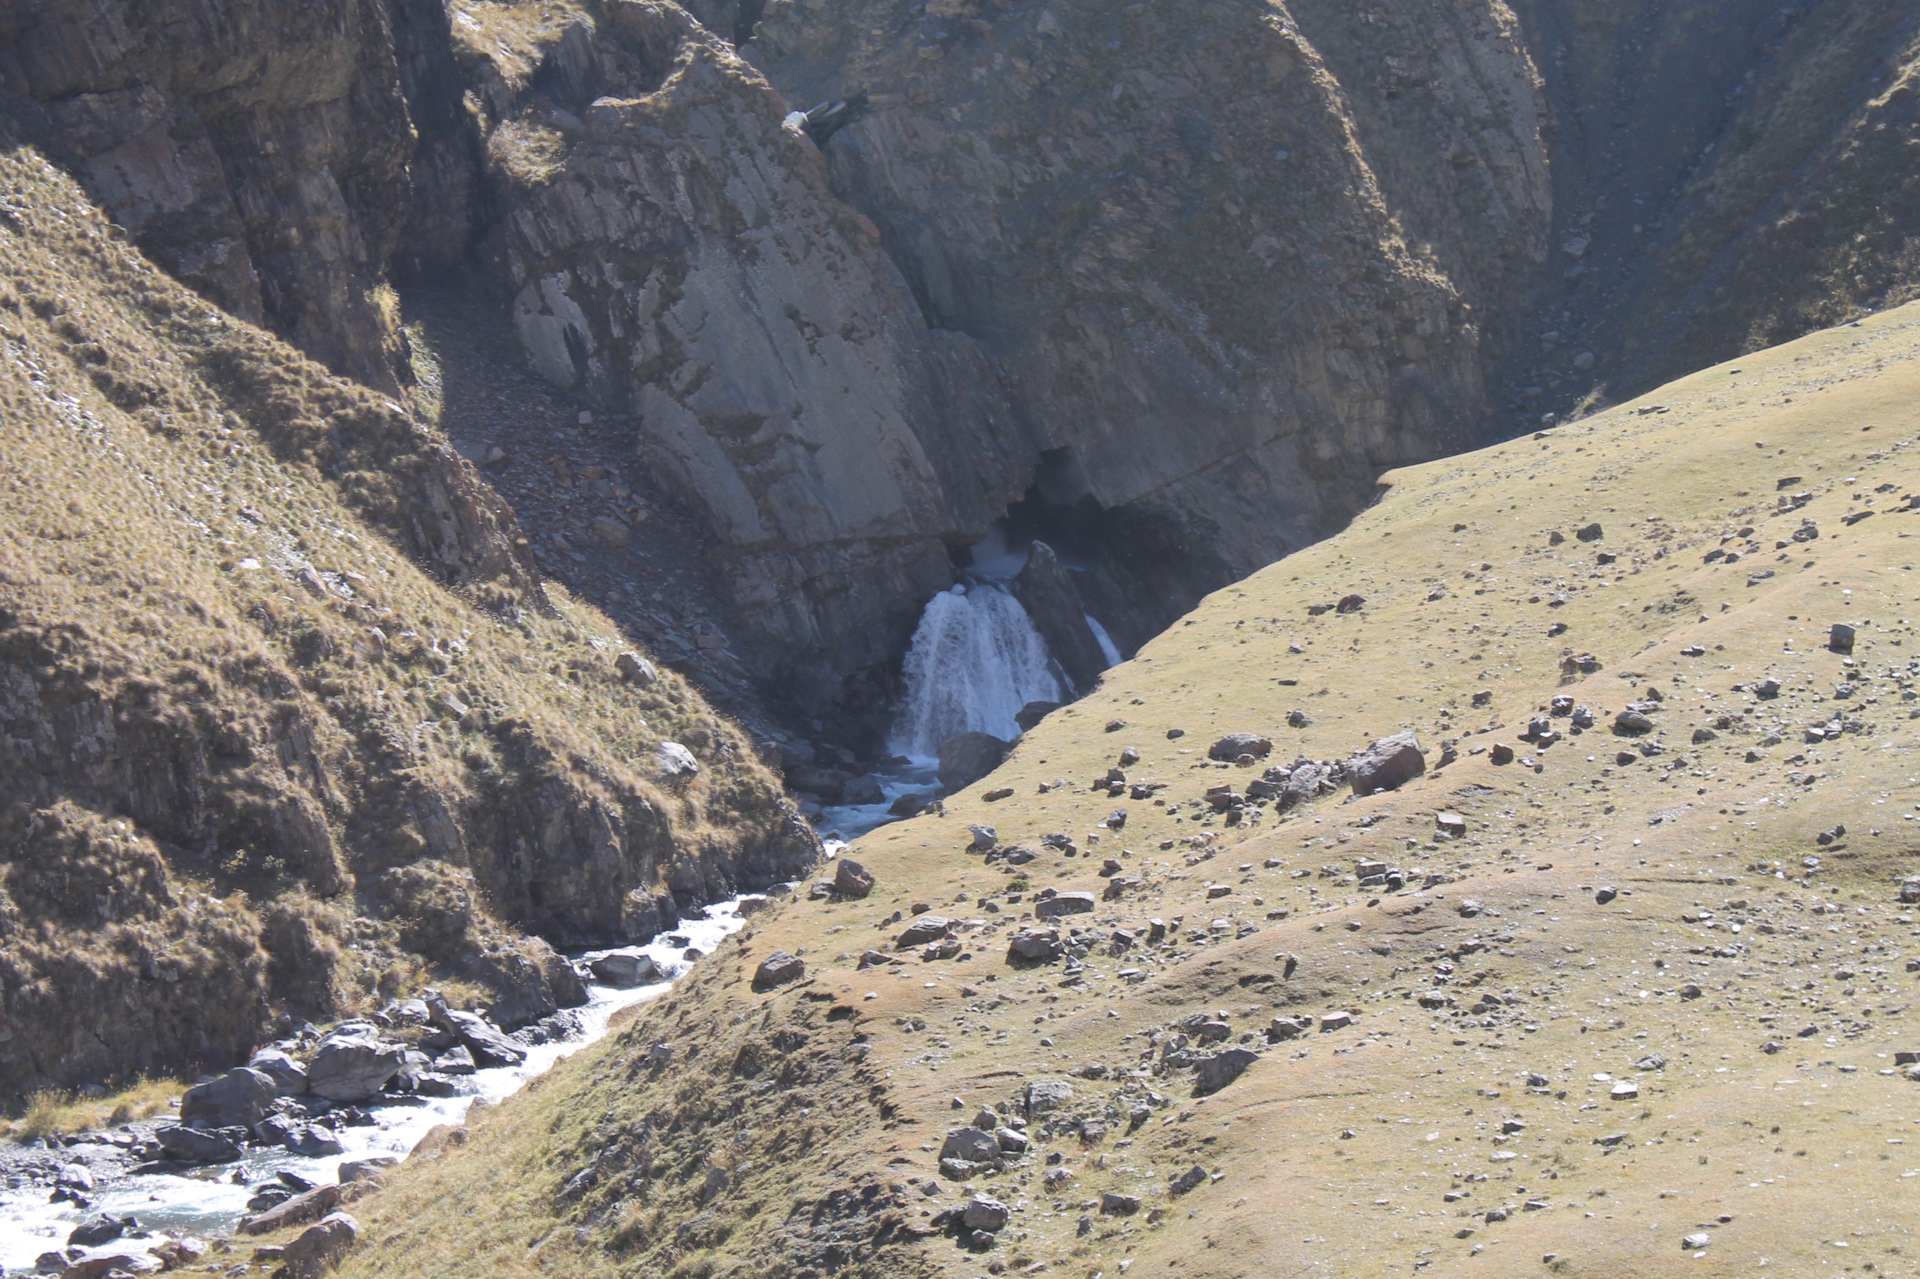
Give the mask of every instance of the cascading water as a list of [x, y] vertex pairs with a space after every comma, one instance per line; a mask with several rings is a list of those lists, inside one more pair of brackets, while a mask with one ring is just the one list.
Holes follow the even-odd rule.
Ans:
[[921, 760], [937, 755], [940, 744], [959, 733], [982, 732], [1011, 741], [1021, 733], [1015, 717], [1022, 707], [1033, 701], [1062, 701], [1067, 697], [1046, 645], [1021, 604], [1004, 589], [984, 582], [958, 586], [935, 597], [927, 606], [905, 659], [906, 694], [891, 743], [897, 753]]

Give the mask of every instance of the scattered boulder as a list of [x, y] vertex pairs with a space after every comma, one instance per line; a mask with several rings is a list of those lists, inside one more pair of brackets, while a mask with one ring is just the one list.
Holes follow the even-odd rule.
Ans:
[[1248, 1048], [1232, 1047], [1200, 1060], [1197, 1065], [1193, 1095], [1204, 1096], [1216, 1092], [1233, 1082], [1254, 1062], [1259, 1059], [1259, 1054]]
[[268, 1107], [280, 1093], [274, 1078], [266, 1072], [248, 1067], [241, 1067], [188, 1089], [182, 1098], [179, 1117], [182, 1124], [212, 1127], [250, 1127], [264, 1117]]
[[992, 849], [998, 844], [997, 829], [988, 825], [976, 824], [969, 827], [972, 838], [968, 848], [970, 852], [984, 852]]
[[338, 1262], [352, 1247], [357, 1239], [358, 1225], [353, 1217], [343, 1212], [333, 1212], [285, 1245], [281, 1260], [290, 1279], [315, 1279]]
[[1596, 902], [1603, 905], [1614, 901], [1618, 895], [1617, 889], [1611, 886], [1602, 886], [1596, 890], [1595, 895]]
[[1336, 605], [1335, 611], [1337, 615], [1346, 615], [1360, 611], [1364, 606], [1366, 602], [1364, 597], [1357, 594], [1349, 594], [1341, 598]]
[[1109, 1191], [1102, 1193], [1099, 1209], [1102, 1215], [1117, 1216], [1127, 1216], [1138, 1212], [1141, 1206], [1141, 1200], [1136, 1196]]
[[968, 1163], [990, 1163], [998, 1158], [1001, 1153], [997, 1137], [993, 1133], [971, 1125], [950, 1130], [942, 1145], [939, 1156], [942, 1161], [953, 1159]]
[[963, 1209], [963, 1223], [966, 1229], [973, 1231], [997, 1232], [1004, 1228], [1010, 1216], [1010, 1211], [1006, 1203], [982, 1194], [976, 1194]]
[[636, 987], [660, 980], [656, 967], [651, 957], [643, 953], [617, 952], [589, 960], [588, 969], [596, 981], [604, 985], [624, 989]]
[[1602, 525], [1596, 522], [1587, 525], [1577, 530], [1575, 535], [1578, 540], [1584, 543], [1588, 543], [1602, 539], [1603, 535]]
[[84, 1222], [70, 1232], [67, 1242], [69, 1247], [90, 1248], [100, 1246], [122, 1237], [131, 1226], [138, 1226], [132, 1218], [122, 1219], [104, 1214], [98, 1218]]
[[905, 949], [926, 944], [949, 935], [954, 927], [953, 921], [935, 914], [922, 914], [915, 918], [896, 940], [896, 946]]
[[1356, 754], [1347, 761], [1347, 776], [1352, 785], [1354, 794], [1363, 796], [1396, 789], [1425, 772], [1425, 753], [1421, 750], [1414, 732], [1409, 730], [1377, 740], [1363, 751]]
[[1072, 1100], [1074, 1093], [1072, 1085], [1064, 1080], [1041, 1079], [1032, 1081], [1027, 1085], [1026, 1100], [1026, 1110], [1030, 1117], [1066, 1106]]
[[1835, 624], [1831, 627], [1828, 646], [1831, 651], [1842, 654], [1849, 654], [1853, 652], [1856, 636], [1855, 627], [1844, 624]]
[[1072, 891], [1056, 893], [1036, 902], [1034, 908], [1036, 915], [1044, 919], [1065, 915], [1092, 912], [1097, 904], [1095, 894], [1087, 891]]
[[1215, 742], [1209, 749], [1208, 755], [1211, 760], [1231, 763], [1243, 756], [1251, 756], [1256, 759], [1264, 758], [1271, 753], [1273, 744], [1270, 740], [1257, 734], [1248, 732], [1237, 732], [1226, 735]]
[[1198, 1165], [1194, 1165], [1184, 1172], [1170, 1178], [1170, 1188], [1175, 1195], [1184, 1194], [1207, 1182], [1209, 1178], [1204, 1168]]
[[1003, 762], [1011, 748], [1011, 743], [986, 733], [970, 732], [957, 735], [942, 742], [938, 750], [938, 778], [942, 787], [951, 792], [960, 790], [987, 776]]
[[837, 859], [833, 885], [835, 894], [841, 898], [858, 899], [865, 898], [875, 885], [875, 877], [865, 869], [861, 863], [843, 856]]
[[752, 984], [754, 990], [762, 992], [799, 981], [805, 977], [806, 969], [804, 961], [782, 949], [770, 954], [756, 969]]
[[1651, 731], [1655, 726], [1651, 718], [1642, 711], [1627, 708], [1616, 715], [1614, 723], [1614, 731], [1621, 735], [1637, 735]]
[[362, 1102], [377, 1096], [404, 1064], [404, 1049], [397, 1045], [383, 1042], [370, 1035], [346, 1034], [325, 1040], [308, 1065], [309, 1090], [315, 1094], [334, 1103]]
[[1023, 929], [1015, 933], [1009, 940], [1009, 956], [1037, 962], [1044, 962], [1060, 958], [1064, 953], [1064, 947], [1057, 929]]
[[651, 686], [659, 680], [658, 671], [650, 661], [633, 651], [623, 651], [616, 657], [616, 667], [623, 679], [640, 687]]
[[1444, 811], [1436, 814], [1436, 839], [1455, 840], [1464, 838], [1467, 832], [1467, 824], [1465, 818], [1458, 812]]
[[677, 742], [663, 741], [655, 748], [656, 764], [659, 775], [665, 780], [684, 780], [697, 776], [700, 771], [700, 763], [687, 747]]

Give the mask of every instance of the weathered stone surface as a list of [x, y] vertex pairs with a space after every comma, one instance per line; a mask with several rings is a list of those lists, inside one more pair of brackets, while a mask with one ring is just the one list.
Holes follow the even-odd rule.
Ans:
[[317, 1219], [333, 1211], [339, 1204], [342, 1192], [339, 1185], [325, 1185], [298, 1195], [263, 1212], [242, 1219], [236, 1226], [237, 1232], [244, 1235], [264, 1234]]
[[179, 1118], [183, 1124], [213, 1127], [250, 1127], [261, 1119], [279, 1091], [274, 1078], [262, 1070], [242, 1067], [190, 1088], [182, 1096]]
[[662, 980], [651, 957], [643, 953], [617, 952], [588, 961], [588, 968], [598, 983], [619, 988], [629, 988]]
[[1005, 1203], [984, 1194], [976, 1194], [965, 1206], [963, 1212], [963, 1224], [969, 1230], [997, 1232], [1005, 1227], [1011, 1212]]
[[896, 944], [901, 950], [924, 944], [948, 936], [954, 926], [953, 921], [942, 916], [931, 914], [922, 914], [914, 919], [896, 939]]
[[1070, 1103], [1074, 1095], [1073, 1085], [1065, 1080], [1040, 1079], [1029, 1083], [1026, 1092], [1026, 1108], [1029, 1116], [1039, 1115], [1062, 1107]]
[[1081, 891], [1058, 892], [1054, 896], [1034, 902], [1035, 914], [1044, 919], [1066, 915], [1093, 912], [1098, 902], [1093, 892]]
[[476, 1013], [451, 1008], [441, 999], [434, 997], [427, 1001], [433, 1023], [454, 1034], [473, 1055], [477, 1064], [484, 1066], [516, 1066], [524, 1063], [527, 1055], [524, 1048]]
[[1426, 771], [1425, 754], [1420, 747], [1415, 733], [1410, 730], [1377, 740], [1364, 750], [1349, 758], [1346, 769], [1354, 794], [1362, 796], [1396, 789]]
[[875, 885], [875, 878], [862, 864], [843, 855], [837, 859], [834, 880], [834, 892], [843, 898], [858, 899], [866, 897]]
[[1272, 750], [1272, 741], [1265, 737], [1252, 732], [1239, 732], [1225, 735], [1210, 746], [1208, 754], [1210, 759], [1226, 762], [1233, 762], [1242, 756], [1250, 755], [1257, 759], [1265, 758]]
[[803, 960], [785, 951], [774, 951], [756, 968], [752, 984], [755, 991], [767, 991], [805, 978], [806, 968]]
[[1026, 563], [1013, 581], [1012, 589], [1076, 691], [1084, 693], [1093, 687], [1106, 667], [1106, 658], [1086, 619], [1087, 609], [1071, 576], [1047, 542], [1034, 541]]
[[994, 1133], [972, 1126], [967, 1126], [950, 1130], [943, 1142], [940, 1152], [941, 1160], [956, 1159], [971, 1163], [987, 1163], [999, 1158], [1001, 1151]]
[[1259, 1054], [1250, 1049], [1232, 1046], [1197, 1062], [1194, 1090], [1196, 1096], [1204, 1096], [1220, 1090], [1237, 1079], [1251, 1064], [1259, 1059]]
[[404, 1064], [404, 1048], [380, 1041], [369, 1035], [347, 1035], [327, 1039], [308, 1064], [308, 1083], [311, 1092], [331, 1102], [348, 1103], [365, 1101], [377, 1095]]
[[1023, 929], [1015, 933], [1009, 940], [1009, 956], [1031, 961], [1044, 962], [1059, 958], [1065, 951], [1057, 929], [1041, 929]]
[[285, 1052], [277, 1049], [263, 1049], [253, 1055], [248, 1064], [250, 1068], [268, 1076], [274, 1083], [278, 1095], [296, 1097], [304, 1094], [307, 1090], [306, 1069]]
[[358, 1236], [358, 1224], [352, 1216], [343, 1212], [333, 1212], [286, 1244], [282, 1256], [283, 1263], [291, 1279], [316, 1279], [340, 1260], [353, 1246]]

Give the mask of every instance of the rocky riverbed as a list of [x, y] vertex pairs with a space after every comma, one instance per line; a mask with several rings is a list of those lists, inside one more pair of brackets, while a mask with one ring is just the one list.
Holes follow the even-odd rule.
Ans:
[[0, 1148], [0, 1274], [69, 1272], [89, 1259], [123, 1255], [157, 1270], [221, 1250], [241, 1224], [316, 1189], [351, 1186], [404, 1159], [434, 1126], [459, 1123], [473, 1104], [497, 1102], [606, 1032], [615, 1012], [661, 993], [767, 899], [750, 897], [715, 905], [646, 946], [584, 953], [575, 960], [587, 985], [589, 1002], [506, 1035], [478, 1014], [431, 999], [398, 1001], [369, 1016], [291, 1036], [254, 1054], [249, 1063], [190, 1088], [173, 1117]]

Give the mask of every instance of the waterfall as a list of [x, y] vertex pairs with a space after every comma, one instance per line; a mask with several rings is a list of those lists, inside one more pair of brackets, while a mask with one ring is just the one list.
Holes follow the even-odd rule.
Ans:
[[1010, 740], [1021, 734], [1014, 715], [1032, 701], [1063, 701], [1067, 698], [1045, 643], [1022, 606], [1010, 593], [994, 585], [957, 586], [934, 597], [927, 606], [905, 658], [906, 696], [893, 733], [892, 748], [902, 755], [924, 758], [934, 756], [943, 741], [962, 732], [977, 731]]
[[1108, 667], [1116, 666], [1122, 663], [1122, 656], [1109, 634], [1099, 621], [1092, 614], [1088, 613], [1083, 616], [1102, 652]]

